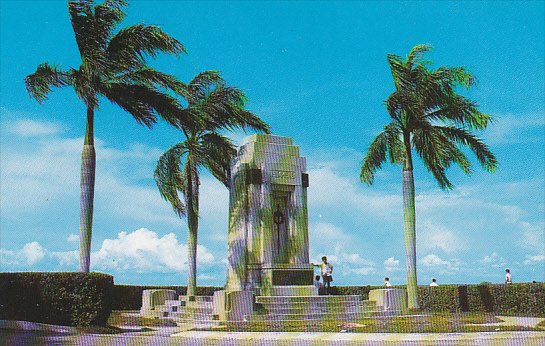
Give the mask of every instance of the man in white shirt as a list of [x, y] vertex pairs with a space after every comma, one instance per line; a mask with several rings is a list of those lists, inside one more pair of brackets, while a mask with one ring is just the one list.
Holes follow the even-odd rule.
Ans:
[[505, 279], [505, 284], [512, 284], [512, 277], [510, 271], [510, 269], [508, 268], [504, 271], [506, 272]]
[[432, 278], [432, 281], [429, 286], [432, 287], [437, 287], [438, 285], [435, 278]]
[[323, 255], [322, 259], [322, 263], [318, 264], [312, 264], [321, 268], [321, 273], [323, 281], [324, 289], [324, 294], [329, 294], [329, 290], [331, 286], [330, 284], [333, 279], [332, 277], [333, 267], [330, 263], [327, 262], [327, 257]]
[[391, 287], [392, 286], [389, 280], [389, 277], [385, 277], [383, 286], [387, 288]]

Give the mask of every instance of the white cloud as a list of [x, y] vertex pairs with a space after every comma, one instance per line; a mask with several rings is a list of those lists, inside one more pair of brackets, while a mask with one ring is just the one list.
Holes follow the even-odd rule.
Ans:
[[67, 242], [79, 242], [79, 236], [76, 234], [70, 234], [67, 238]]
[[37, 242], [36, 241], [25, 244], [22, 249], [18, 250], [14, 250], [0, 249], [0, 262], [4, 265], [14, 265], [16, 266], [33, 265], [41, 261], [46, 255], [46, 250]]
[[45, 255], [45, 249], [37, 242], [36, 241], [29, 243], [25, 244], [22, 250], [22, 254], [26, 259], [28, 264], [31, 265], [43, 259]]
[[522, 229], [522, 235], [519, 239], [520, 244], [525, 248], [541, 252], [545, 252], [545, 231], [544, 233], [545, 226], [545, 222], [536, 222], [520, 221], [516, 224]]
[[506, 262], [504, 258], [498, 255], [498, 253], [494, 252], [490, 255], [484, 256], [480, 261], [481, 264], [490, 266], [496, 268], [502, 268], [506, 266]]
[[440, 249], [447, 253], [458, 251], [466, 248], [465, 242], [454, 232], [448, 229], [444, 226], [428, 220], [425, 220], [419, 224], [419, 234], [418, 239], [421, 249], [426, 250]]
[[[99, 269], [125, 271], [148, 272], [181, 272], [187, 270], [187, 245], [178, 243], [175, 233], [170, 233], [161, 237], [156, 233], [145, 228], [142, 228], [130, 233], [124, 232], [119, 232], [117, 239], [108, 239], [104, 240], [100, 249], [92, 254], [92, 266]], [[196, 248], [198, 253], [197, 258], [198, 264], [210, 264], [214, 262], [214, 257], [205, 246], [200, 245]]]
[[368, 267], [350, 268], [349, 267], [349, 272], [355, 274], [363, 275], [365, 276], [370, 275], [376, 273], [376, 269], [374, 267], [366, 266]]
[[363, 184], [358, 180], [357, 176], [345, 177], [338, 174], [334, 168], [335, 164], [320, 165], [313, 169], [309, 170], [312, 189], [308, 191], [309, 206], [324, 206], [338, 211], [341, 207], [344, 211], [350, 210], [355, 217], [360, 217], [365, 216], [389, 219], [398, 217], [401, 206], [401, 195], [379, 192], [364, 188]]
[[[178, 242], [175, 234], [170, 233], [161, 237], [156, 233], [145, 228], [141, 228], [129, 233], [121, 231], [115, 239], [105, 239], [99, 250], [91, 253], [91, 265], [93, 270], [115, 271], [119, 272], [126, 271], [134, 271], [140, 273], [159, 273], [182, 272], [187, 270], [187, 245]], [[4, 265], [8, 265], [17, 267], [35, 265], [46, 257], [55, 260], [61, 267], [76, 266], [79, 262], [79, 250], [63, 251], [48, 251], [36, 241], [25, 244], [21, 250], [0, 249], [0, 262]], [[211, 252], [205, 246], [197, 245], [197, 263], [201, 266], [211, 265], [217, 262]], [[211, 275], [203, 273], [203, 279], [212, 280]]]
[[419, 260], [420, 264], [426, 267], [443, 266], [447, 266], [451, 263], [442, 259], [438, 256], [434, 254], [429, 254]]
[[50, 122], [43, 121], [39, 121], [28, 119], [21, 119], [15, 121], [11, 126], [7, 126], [11, 133], [24, 137], [34, 137], [52, 135], [56, 135], [62, 131], [62, 127], [58, 124]]
[[536, 255], [532, 256], [530, 255], [526, 255], [526, 258], [523, 263], [526, 265], [534, 265], [540, 263], [545, 263], [545, 255]]
[[400, 263], [400, 261], [395, 259], [394, 257], [390, 257], [384, 261], [384, 266], [386, 271], [391, 272], [398, 271], [402, 269], [399, 267]]
[[345, 233], [342, 229], [332, 224], [328, 223], [317, 223], [310, 226], [312, 238], [316, 240], [316, 243], [325, 244], [329, 244], [329, 246], [335, 246], [346, 241], [350, 239], [349, 235]]
[[536, 142], [543, 142], [543, 131], [545, 128], [545, 117], [541, 114], [522, 116], [518, 115], [506, 114], [504, 115], [495, 115], [495, 123], [490, 126], [484, 134], [484, 136], [488, 143], [492, 145], [509, 144]]
[[424, 267], [424, 271], [433, 273], [444, 274], [451, 274], [459, 272], [461, 268], [462, 262], [458, 259], [452, 259], [446, 260], [434, 254], [429, 254], [418, 260], [418, 264]]
[[60, 266], [76, 266], [79, 262], [79, 251], [77, 250], [72, 250], [74, 251], [56, 252], [51, 252], [50, 254], [51, 258], [56, 259], [58, 262]]

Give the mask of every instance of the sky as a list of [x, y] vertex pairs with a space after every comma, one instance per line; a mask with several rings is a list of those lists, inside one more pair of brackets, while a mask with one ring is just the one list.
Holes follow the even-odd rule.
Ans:
[[[469, 177], [454, 166], [447, 172], [456, 189], [444, 193], [418, 160], [415, 166], [418, 283], [427, 284], [435, 277], [439, 283], [503, 282], [505, 268], [511, 268], [514, 282], [545, 281], [545, 2], [231, 2], [131, 1], [122, 26], [138, 23], [157, 24], [185, 45], [189, 53], [180, 57], [161, 56], [149, 64], [186, 82], [203, 70], [220, 70], [227, 82], [244, 90], [249, 98], [248, 108], [270, 124], [275, 135], [292, 137], [306, 158], [310, 182], [308, 193], [310, 261], [317, 262], [325, 254], [334, 266], [335, 285], [377, 285], [387, 276], [393, 284], [405, 284], [401, 182], [401, 166], [384, 165], [370, 188], [358, 180], [363, 156], [372, 140], [390, 120], [383, 103], [394, 88], [385, 56], [390, 53], [405, 56], [415, 44], [430, 43], [435, 49], [427, 55], [433, 66], [466, 66], [478, 79], [477, 86], [463, 94], [478, 102], [480, 110], [495, 117], [494, 125], [477, 134], [488, 143], [500, 162], [496, 174], [482, 171], [472, 156], [476, 171]], [[55, 89], [41, 106], [28, 96], [22, 79], [44, 61], [77, 69], [80, 61], [65, 1], [0, 1], [0, 271], [78, 271], [80, 157], [85, 127], [85, 107], [71, 89]], [[187, 281], [187, 226], [159, 196], [152, 174], [157, 160], [163, 152], [183, 139], [180, 133], [160, 122], [150, 130], [137, 124], [130, 115], [103, 99], [95, 118], [97, 165], [91, 270], [113, 274], [116, 283], [156, 285], [184, 285]], [[198, 285], [224, 285], [226, 276], [228, 191], [204, 170], [202, 174], [198, 259]], [[246, 134], [238, 132], [231, 135], [239, 145]]]

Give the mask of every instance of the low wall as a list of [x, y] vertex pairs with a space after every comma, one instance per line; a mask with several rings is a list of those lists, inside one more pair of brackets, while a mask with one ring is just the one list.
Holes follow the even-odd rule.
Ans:
[[[148, 286], [126, 285], [115, 285], [113, 289], [113, 310], [140, 310], [142, 306], [142, 294], [145, 289], [161, 289], [174, 290], [177, 295], [185, 295], [187, 291], [187, 286]], [[197, 296], [213, 296], [214, 292], [223, 289], [223, 287], [215, 287], [204, 286], [200, 287], [197, 287]]]

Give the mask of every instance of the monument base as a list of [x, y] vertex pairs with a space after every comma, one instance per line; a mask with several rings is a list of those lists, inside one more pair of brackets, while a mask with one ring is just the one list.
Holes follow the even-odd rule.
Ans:
[[221, 290], [214, 292], [213, 300], [213, 315], [217, 317], [219, 321], [249, 321], [252, 314], [254, 314], [255, 294], [250, 291], [231, 291]]
[[300, 286], [291, 285], [287, 286], [272, 286], [270, 289], [269, 296], [318, 296], [319, 293], [317, 288], [312, 285], [308, 285]]
[[165, 301], [176, 299], [176, 293], [174, 290], [162, 289], [149, 289], [143, 291], [142, 296], [142, 305], [140, 311], [141, 315], [150, 315], [156, 312], [157, 308], [165, 304]]
[[[264, 266], [258, 269], [261, 275], [261, 281], [253, 287], [259, 287], [258, 294], [262, 296], [269, 296], [284, 295], [278, 292], [285, 291], [289, 292], [285, 295], [318, 295], [318, 293], [313, 291], [314, 269], [312, 265], [282, 264], [275, 264], [268, 266]], [[293, 286], [294, 288], [290, 289], [286, 287]], [[301, 294], [296, 293], [299, 290]], [[303, 287], [308, 287], [305, 289], [301, 288]]]
[[383, 289], [374, 289], [369, 292], [369, 301], [374, 302], [378, 309], [386, 313], [405, 313], [407, 310], [407, 292], [405, 289], [391, 288], [387, 288]]

